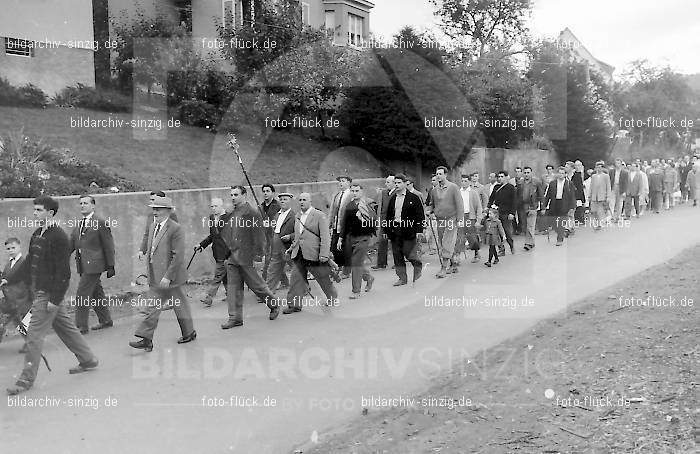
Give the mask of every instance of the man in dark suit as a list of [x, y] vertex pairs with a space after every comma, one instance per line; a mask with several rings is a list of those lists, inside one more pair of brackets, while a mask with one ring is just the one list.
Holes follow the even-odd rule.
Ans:
[[93, 308], [98, 318], [98, 324], [92, 327], [93, 331], [114, 326], [100, 279], [103, 272], [107, 272], [107, 279], [115, 276], [115, 249], [110, 227], [105, 220], [95, 215], [95, 199], [89, 195], [84, 195], [78, 200], [82, 217], [71, 233], [71, 252], [75, 251], [76, 269], [80, 277], [76, 294], [75, 324], [83, 335], [88, 333], [88, 326], [89, 308]]
[[211, 213], [207, 219], [209, 230], [209, 235], [194, 247], [194, 251], [201, 252], [211, 244], [215, 265], [214, 276], [207, 290], [205, 297], [201, 300], [205, 307], [211, 307], [213, 298], [218, 291], [220, 285], [222, 284], [227, 292], [226, 266], [225, 261], [231, 253], [228, 249], [221, 235], [224, 225], [227, 223], [230, 216], [225, 211], [222, 198], [215, 197], [211, 199], [210, 207]]
[[556, 179], [549, 183], [545, 199], [544, 206], [548, 215], [554, 219], [554, 227], [557, 234], [557, 246], [561, 246], [564, 238], [564, 233], [569, 227], [571, 212], [576, 208], [576, 198], [573, 186], [567, 178], [566, 173], [566, 168], [562, 165], [559, 169]]
[[[387, 213], [388, 201], [396, 189], [393, 175], [386, 176], [385, 184], [385, 188], [379, 191], [378, 202], [378, 219], [384, 219]], [[376, 265], [372, 266], [372, 269], [385, 269], [387, 265], [389, 242], [388, 238], [381, 225], [378, 231], [377, 252], [377, 261]]]
[[152, 351], [153, 347], [152, 339], [162, 311], [173, 307], [182, 335], [178, 340], [178, 344], [186, 343], [195, 340], [197, 334], [194, 328], [188, 299], [184, 291], [183, 286], [187, 279], [187, 272], [185, 266], [185, 257], [184, 232], [180, 225], [171, 219], [170, 214], [174, 206], [170, 198], [156, 196], [153, 202], [149, 205], [153, 211], [154, 221], [152, 229], [148, 234], [146, 255], [149, 287], [148, 298], [144, 298], [140, 311], [143, 318], [134, 335], [142, 339], [138, 341], [129, 342], [130, 347]]
[[[59, 208], [58, 202], [50, 197], [42, 196], [34, 199], [34, 215], [40, 226], [32, 235], [26, 260], [16, 269], [17, 277], [30, 287], [33, 298], [31, 319], [27, 332], [26, 343], [27, 347], [23, 371], [13, 387], [7, 389], [8, 395], [15, 395], [31, 388], [36, 378], [41, 359], [44, 339], [52, 327], [58, 337], [77, 358], [80, 363], [69, 370], [70, 375], [80, 373], [98, 367], [98, 361], [70, 317], [63, 301], [70, 282], [70, 240], [54, 218]], [[2, 283], [10, 283], [3, 279]]]
[[296, 215], [294, 241], [287, 251], [294, 264], [290, 281], [290, 286], [287, 296], [287, 306], [282, 313], [289, 314], [301, 311], [303, 298], [308, 289], [308, 272], [312, 274], [327, 298], [326, 305], [335, 305], [338, 297], [337, 291], [330, 277], [330, 267], [329, 263], [331, 238], [328, 226], [328, 221], [324, 213], [311, 205], [311, 194], [302, 192], [298, 197], [300, 212]]
[[291, 193], [286, 193], [279, 194], [279, 201], [280, 209], [273, 219], [272, 223], [273, 233], [271, 248], [271, 252], [270, 267], [268, 272], [266, 284], [271, 291], [274, 291], [283, 279], [287, 280], [285, 268], [288, 263], [284, 257], [284, 253], [292, 244], [294, 237], [294, 229], [296, 212], [291, 207], [291, 202], [294, 197]]
[[406, 175], [399, 174], [394, 177], [396, 190], [388, 201], [385, 215], [382, 219], [385, 231], [391, 242], [392, 251], [395, 269], [398, 279], [393, 286], [407, 285], [406, 261], [412, 262], [413, 270], [413, 283], [421, 277], [423, 265], [418, 254], [418, 240], [423, 231], [425, 219], [423, 204], [420, 198], [406, 189]]
[[574, 219], [577, 224], [583, 224], [585, 220], [586, 200], [584, 184], [584, 175], [585, 169], [582, 161], [576, 160], [574, 163], [574, 172], [571, 181], [574, 187], [576, 199], [576, 208], [574, 214]]
[[233, 207], [231, 215], [223, 229], [221, 234], [231, 253], [227, 259], [228, 303], [228, 321], [221, 325], [221, 329], [229, 329], [243, 325], [243, 287], [244, 283], [255, 293], [259, 300], [265, 302], [270, 310], [269, 319], [275, 320], [279, 313], [279, 308], [272, 293], [253, 266], [254, 258], [261, 255], [264, 245], [264, 233], [261, 215], [258, 209], [253, 208], [246, 200], [246, 188], [239, 185], [231, 186], [231, 195]]
[[[499, 216], [505, 232], [506, 240], [509, 245], [512, 254], [514, 254], [513, 227], [512, 222], [515, 218], [516, 204], [516, 192], [515, 188], [509, 181], [507, 171], [503, 170], [498, 172], [498, 184], [493, 189], [489, 201], [489, 206], [497, 205], [499, 212]], [[502, 244], [499, 248], [499, 255], [505, 255], [505, 249]]]
[[615, 161], [614, 168], [609, 172], [611, 184], [611, 208], [613, 215], [613, 222], [617, 222], [622, 213], [623, 203], [626, 197], [627, 190], [629, 183], [629, 175], [621, 159], [617, 158]]
[[17, 272], [21, 267], [25, 260], [21, 252], [19, 239], [15, 238], [8, 238], [4, 243], [9, 258], [8, 262], [0, 274], [0, 282], [6, 283], [0, 287], [5, 298], [0, 301], [0, 343], [6, 332], [8, 326], [14, 327], [19, 323], [29, 310], [32, 303], [28, 286], [20, 278]]
[[342, 267], [342, 277], [347, 279], [350, 275], [350, 254], [349, 245], [346, 243], [341, 251], [336, 248], [340, 235], [340, 231], [343, 213], [347, 204], [351, 199], [350, 186], [352, 182], [352, 178], [348, 176], [338, 176], [339, 191], [334, 195], [329, 214], [329, 226], [331, 237], [331, 250], [335, 263]]

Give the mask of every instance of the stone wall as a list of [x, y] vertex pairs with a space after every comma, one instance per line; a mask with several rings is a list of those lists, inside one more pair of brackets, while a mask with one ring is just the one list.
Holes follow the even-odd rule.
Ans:
[[[116, 278], [102, 279], [107, 291], [111, 293], [128, 289], [132, 280], [138, 275], [145, 272], [145, 263], [138, 260], [137, 254], [150, 210], [147, 206], [149, 196], [148, 192], [96, 195], [96, 213], [111, 223], [116, 249]], [[168, 191], [168, 195], [173, 199], [180, 224], [184, 226], [187, 261], [192, 256], [192, 247], [209, 233], [204, 221], [209, 213], [209, 202], [212, 197], [221, 197], [230, 204], [230, 188], [208, 188], [202, 189]], [[36, 226], [29, 224], [34, 221], [32, 199], [0, 199], [0, 241], [15, 236], [22, 242], [22, 252], [26, 254], [29, 239]], [[337, 189], [337, 181], [276, 185], [277, 192], [290, 192], [296, 195], [302, 192], [311, 192], [313, 199], [313, 205], [327, 213], [333, 196]], [[57, 219], [68, 234], [80, 218], [77, 196], [57, 197], [60, 205]], [[213, 259], [209, 248], [204, 253], [196, 255], [189, 272], [190, 279], [201, 279], [210, 274], [213, 267]], [[368, 197], [375, 198], [376, 188], [383, 185], [383, 179], [358, 180], [363, 186]], [[74, 294], [77, 283], [74, 260], [70, 259], [73, 273], [68, 295]], [[258, 198], [262, 200], [260, 188], [256, 187]], [[8, 258], [3, 257], [0, 262], [3, 267]], [[251, 195], [249, 201], [254, 203]]]

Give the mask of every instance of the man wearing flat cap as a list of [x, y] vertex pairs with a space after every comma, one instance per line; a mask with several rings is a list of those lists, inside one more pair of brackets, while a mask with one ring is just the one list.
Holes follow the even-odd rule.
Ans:
[[171, 198], [155, 196], [153, 201], [149, 206], [153, 211], [154, 221], [147, 238], [147, 249], [144, 256], [147, 262], [147, 270], [149, 286], [148, 298], [141, 298], [143, 302], [139, 309], [143, 318], [134, 335], [142, 340], [129, 342], [131, 347], [148, 351], [153, 349], [153, 337], [162, 310], [173, 307], [181, 330], [182, 337], [176, 342], [185, 343], [195, 340], [196, 334], [193, 325], [188, 299], [182, 287], [187, 279], [187, 272], [185, 266], [185, 254], [184, 233], [180, 225], [169, 216], [174, 208]]
[[278, 195], [280, 208], [278, 212], [272, 220], [273, 233], [271, 241], [270, 264], [266, 283], [269, 289], [274, 292], [277, 287], [286, 277], [285, 268], [288, 263], [284, 257], [284, 253], [291, 245], [294, 238], [294, 220], [296, 215], [295, 211], [291, 208], [291, 202], [294, 197], [291, 193], [284, 192]]

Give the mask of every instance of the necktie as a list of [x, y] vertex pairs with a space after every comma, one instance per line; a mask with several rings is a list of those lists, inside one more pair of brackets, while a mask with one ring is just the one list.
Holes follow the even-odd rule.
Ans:
[[161, 225], [160, 223], [157, 223], [155, 229], [153, 239], [155, 240], [159, 232]]
[[83, 236], [85, 232], [87, 219], [88, 218], [84, 217], [81, 222], [80, 235], [81, 236]]

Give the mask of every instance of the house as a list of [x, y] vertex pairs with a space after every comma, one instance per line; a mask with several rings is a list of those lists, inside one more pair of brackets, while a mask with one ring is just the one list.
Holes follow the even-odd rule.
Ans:
[[[192, 33], [195, 42], [201, 42], [202, 38], [214, 40], [218, 37], [217, 26], [236, 28], [247, 22], [254, 21], [263, 1], [273, 2], [277, 0], [34, 0], [6, 0], [2, 10], [13, 13], [0, 15], [0, 76], [8, 79], [12, 85], [34, 84], [52, 96], [65, 87], [79, 83], [89, 86], [101, 85], [110, 79], [110, 44], [113, 31], [109, 18], [123, 19], [136, 14], [138, 9], [150, 16], [159, 11], [170, 17], [174, 22], [182, 24]], [[370, 12], [375, 5], [369, 0], [298, 0], [298, 9], [302, 22], [312, 27], [329, 30], [335, 44], [359, 46], [368, 38], [370, 27]]]
[[0, 16], [0, 76], [8, 79], [10, 83], [17, 86], [32, 83], [51, 95], [68, 85], [79, 83], [91, 86], [95, 86], [95, 41], [93, 7], [93, 0], [66, 0], [56, 1], [34, 0], [4, 0], [3, 5], [3, 12]]
[[558, 38], [558, 42], [560, 46], [571, 51], [571, 54], [578, 60], [587, 63], [588, 67], [594, 69], [603, 76], [604, 80], [611, 86], [613, 82], [613, 74], [615, 69], [614, 67], [595, 58], [586, 48], [567, 26], [560, 34]]

